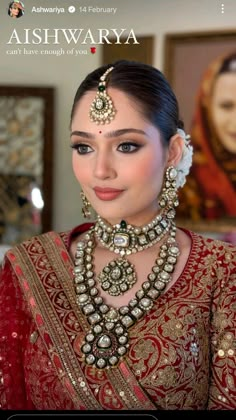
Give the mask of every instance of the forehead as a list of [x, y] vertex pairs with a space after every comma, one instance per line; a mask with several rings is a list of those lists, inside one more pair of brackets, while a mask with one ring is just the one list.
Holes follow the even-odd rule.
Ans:
[[[110, 97], [113, 103], [116, 113], [113, 122], [121, 123], [127, 121], [129, 118], [130, 122], [134, 121], [137, 123], [137, 121], [143, 122], [146, 121], [144, 116], [140, 105], [135, 99], [121, 91], [117, 89], [113, 88], [108, 88], [107, 93]], [[81, 124], [90, 121], [89, 116], [89, 111], [96, 94], [96, 91], [87, 91], [84, 95], [77, 103], [75, 109], [74, 116], [73, 114], [72, 124], [78, 120], [79, 120]], [[93, 126], [97, 124], [91, 122]], [[104, 126], [111, 125], [106, 123]]]
[[131, 129], [141, 130], [146, 133], [146, 137], [156, 142], [156, 141], [161, 139], [161, 137], [159, 129], [149, 121], [142, 113], [141, 107], [134, 98], [115, 88], [106, 89], [108, 94], [111, 97], [116, 113], [113, 120], [108, 124], [100, 124], [98, 125], [94, 122], [90, 121], [89, 113], [90, 107], [96, 95], [96, 91], [88, 91], [77, 103], [71, 123], [71, 131], [83, 131], [95, 136], [101, 131], [105, 135], [116, 130]]
[[213, 89], [213, 97], [214, 95], [217, 96], [222, 95], [227, 93], [228, 94], [235, 95], [236, 87], [236, 72], [231, 72], [229, 73], [224, 73], [218, 76], [216, 80], [215, 85]]

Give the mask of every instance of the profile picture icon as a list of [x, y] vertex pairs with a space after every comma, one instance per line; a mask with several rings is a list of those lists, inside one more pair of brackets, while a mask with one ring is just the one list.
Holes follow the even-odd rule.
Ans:
[[8, 11], [8, 15], [13, 18], [19, 18], [24, 15], [24, 5], [21, 1], [17, 0], [16, 0], [9, 3]]

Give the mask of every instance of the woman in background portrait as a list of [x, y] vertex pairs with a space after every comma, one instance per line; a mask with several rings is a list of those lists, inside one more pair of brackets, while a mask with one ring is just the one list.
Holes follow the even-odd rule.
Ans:
[[214, 220], [224, 217], [236, 217], [236, 53], [219, 58], [212, 63], [204, 75], [197, 98], [196, 108], [191, 131], [191, 137], [194, 150], [193, 164], [190, 175], [186, 184], [180, 194], [181, 205], [177, 212], [179, 217], [190, 217], [192, 221], [197, 221], [201, 219]]
[[22, 2], [18, 0], [10, 2], [8, 10], [8, 15], [13, 18], [20, 18], [24, 13], [24, 6]]

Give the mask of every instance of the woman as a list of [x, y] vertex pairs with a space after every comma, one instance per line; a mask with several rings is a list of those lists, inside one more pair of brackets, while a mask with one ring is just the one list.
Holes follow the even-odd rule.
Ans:
[[23, 3], [18, 0], [11, 2], [10, 3], [8, 9], [8, 15], [13, 18], [20, 18], [24, 13], [24, 7]]
[[87, 76], [76, 93], [71, 115], [72, 162], [75, 175], [82, 188], [83, 212], [88, 217], [90, 203], [98, 215], [95, 224], [86, 223], [68, 232], [59, 234], [52, 232], [31, 239], [7, 252], [2, 272], [0, 312], [1, 338], [0, 356], [2, 376], [1, 404], [3, 408], [14, 409], [114, 410], [127, 409], [167, 410], [174, 409], [236, 409], [235, 369], [235, 283], [236, 261], [235, 248], [228, 244], [204, 238], [194, 233], [175, 227], [175, 209], [178, 204], [177, 187], [183, 185], [191, 163], [192, 149], [179, 121], [177, 100], [168, 83], [160, 71], [150, 66], [135, 62], [119, 61], [111, 65], [99, 68]]
[[181, 217], [191, 217], [192, 220], [209, 219], [216, 220], [223, 217], [236, 217], [236, 53], [222, 57], [213, 62], [207, 70], [203, 78], [197, 99], [196, 110], [191, 131], [192, 142], [195, 150], [191, 174], [181, 194], [181, 200], [185, 203], [178, 210], [177, 215]]

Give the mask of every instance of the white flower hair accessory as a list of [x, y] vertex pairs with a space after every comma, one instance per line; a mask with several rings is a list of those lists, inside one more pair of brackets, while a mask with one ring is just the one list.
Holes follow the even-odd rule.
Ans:
[[178, 172], [176, 180], [176, 184], [177, 188], [182, 187], [183, 187], [186, 181], [186, 177], [189, 173], [190, 169], [192, 165], [193, 149], [192, 145], [190, 143], [190, 135], [186, 135], [185, 131], [179, 128], [178, 127], [177, 132], [182, 138], [184, 142], [184, 146], [183, 150], [182, 157], [179, 163], [176, 167], [177, 172]]

